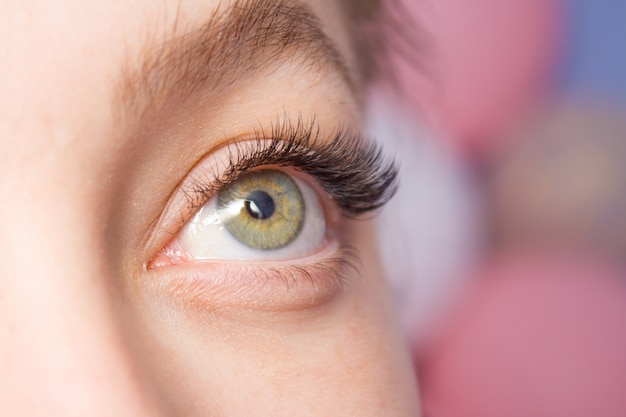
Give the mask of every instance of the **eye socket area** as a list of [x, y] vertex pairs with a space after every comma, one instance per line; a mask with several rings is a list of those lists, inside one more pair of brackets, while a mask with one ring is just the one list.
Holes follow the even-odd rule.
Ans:
[[[189, 212], [188, 219], [165, 246], [147, 263], [148, 287], [156, 291], [157, 297], [170, 302], [193, 317], [203, 317], [218, 311], [228, 317], [249, 322], [280, 320], [274, 313], [290, 313], [300, 317], [316, 317], [326, 311], [347, 293], [349, 271], [357, 269], [358, 259], [351, 246], [345, 242], [351, 234], [338, 221], [343, 218], [339, 209], [320, 185], [309, 176], [289, 167], [267, 165], [249, 170], [215, 192], [195, 212]], [[270, 315], [254, 315], [263, 311]]]
[[[357, 132], [337, 126], [333, 129], [324, 128], [315, 120], [308, 122], [300, 116], [295, 119], [281, 118], [268, 129], [258, 128], [252, 134], [233, 137], [199, 158], [168, 200], [164, 210], [147, 239], [142, 291], [151, 290], [159, 300], [171, 301], [184, 311], [193, 310], [213, 314], [217, 311], [290, 311], [324, 312], [333, 310], [322, 308], [355, 293], [350, 288], [357, 287], [360, 264], [356, 232], [360, 227], [355, 221], [360, 215], [380, 208], [394, 193], [396, 172], [394, 161], [386, 159], [378, 146]], [[279, 236], [287, 236], [270, 245], [244, 243], [232, 234], [218, 210], [229, 212], [232, 207], [232, 219], [243, 214], [244, 234], [254, 220], [279, 219], [276, 225], [266, 225]], [[300, 200], [305, 215], [300, 226], [293, 227], [293, 212], [299, 212], [296, 200]], [[286, 192], [291, 211], [280, 207], [279, 192]], [[238, 184], [248, 174], [255, 176], [252, 187]], [[226, 197], [228, 188], [242, 190], [243, 196]], [[289, 177], [290, 181], [277, 180], [282, 175]], [[280, 221], [280, 213], [286, 216], [288, 221]], [[267, 177], [259, 171], [273, 171]]]
[[199, 208], [180, 229], [169, 243], [156, 254], [148, 264], [148, 270], [185, 263], [225, 261], [243, 262], [247, 261], [279, 263], [307, 258], [329, 245], [332, 235], [327, 218], [336, 221], [337, 216], [328, 216], [331, 211], [329, 198], [316, 185], [291, 170], [274, 167], [265, 167], [242, 174], [235, 180], [222, 188]]

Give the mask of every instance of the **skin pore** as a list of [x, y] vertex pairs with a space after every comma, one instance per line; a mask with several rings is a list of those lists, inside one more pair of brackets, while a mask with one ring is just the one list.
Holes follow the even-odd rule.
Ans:
[[[286, 1], [152, 0], [87, 2], [79, 0], [17, 2], [0, 0], [0, 202], [0, 375], [0, 414], [15, 416], [413, 416], [418, 415], [412, 367], [393, 322], [388, 291], [378, 262], [371, 220], [353, 218], [338, 207], [339, 198], [366, 199], [347, 187], [344, 193], [324, 188], [309, 170], [276, 162], [269, 167], [287, 172], [311, 187], [326, 218], [327, 239], [309, 254], [265, 260], [198, 260], [188, 256], [160, 268], [152, 261], [177, 240], [195, 212], [213, 196], [208, 190], [189, 205], [189, 192], [221, 179], [237, 144], [254, 143], [261, 148], [279, 126], [311, 125], [316, 137], [302, 142], [317, 151], [343, 131], [358, 132], [363, 82], [339, 2], [335, 0]], [[347, 257], [353, 266], [328, 260]], [[323, 174], [339, 163], [318, 166]], [[360, 155], [365, 147], [345, 145]], [[251, 164], [248, 170], [268, 168]]]

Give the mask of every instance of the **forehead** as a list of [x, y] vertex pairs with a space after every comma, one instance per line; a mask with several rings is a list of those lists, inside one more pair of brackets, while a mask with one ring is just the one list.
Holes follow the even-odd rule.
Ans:
[[[140, 74], [146, 61], [155, 60], [165, 50], [162, 46], [200, 30], [218, 13], [255, 2], [210, 0], [155, 1], [151, 0], [90, 2], [71, 0], [53, 2], [33, 0], [24, 2], [0, 1], [0, 60], [3, 64], [0, 68], [0, 111], [5, 123], [0, 122], [0, 140], [7, 141], [28, 138], [34, 141], [52, 142], [62, 146], [73, 137], [94, 137], [93, 132], [110, 125], [113, 118], [112, 100], [119, 92], [119, 79]], [[329, 35], [340, 54], [350, 59], [350, 52], [338, 6], [334, 0], [302, 1], [320, 21], [324, 32]], [[212, 31], [202, 42], [214, 42], [220, 31]], [[11, 126], [12, 131], [1, 132]], [[286, 1], [294, 5], [301, 2]]]

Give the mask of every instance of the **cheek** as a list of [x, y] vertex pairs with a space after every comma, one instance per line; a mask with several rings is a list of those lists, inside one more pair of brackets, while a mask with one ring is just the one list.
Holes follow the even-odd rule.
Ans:
[[[288, 313], [246, 312], [223, 314], [219, 311], [202, 315], [193, 312], [183, 312], [164, 303], [158, 290], [144, 292], [139, 303], [138, 326], [144, 334], [146, 368], [161, 391], [160, 396], [173, 412], [188, 415], [205, 415], [209, 410], [216, 415], [243, 416], [311, 415], [318, 416], [408, 416], [417, 414], [415, 387], [409, 362], [391, 320], [384, 281], [381, 277], [374, 252], [364, 244], [356, 244], [363, 261], [358, 272], [351, 271], [344, 293], [322, 308], [307, 312]], [[360, 226], [354, 242], [373, 242], [366, 227]]]

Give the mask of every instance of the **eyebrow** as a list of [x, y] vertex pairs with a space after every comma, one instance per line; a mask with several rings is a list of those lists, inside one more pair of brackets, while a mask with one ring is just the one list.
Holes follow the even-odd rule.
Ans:
[[[334, 43], [325, 33], [321, 21], [308, 7], [297, 0], [236, 0], [226, 7], [219, 6], [200, 28], [178, 36], [172, 36], [164, 42], [148, 42], [139, 55], [139, 66], [124, 65], [116, 91], [116, 97], [125, 118], [134, 115], [140, 117], [148, 111], [157, 109], [161, 104], [183, 99], [197, 92], [218, 94], [223, 93], [238, 83], [262, 71], [270, 70], [285, 62], [301, 65], [310, 70], [337, 72], [352, 94], [356, 91], [355, 84], [347, 65]], [[179, 25], [175, 22], [173, 30]]]

